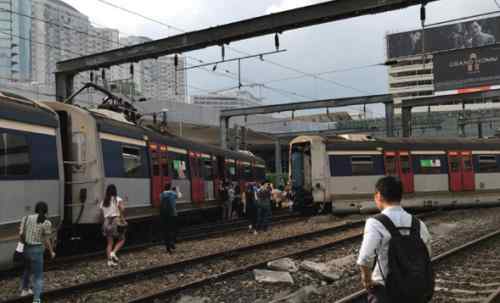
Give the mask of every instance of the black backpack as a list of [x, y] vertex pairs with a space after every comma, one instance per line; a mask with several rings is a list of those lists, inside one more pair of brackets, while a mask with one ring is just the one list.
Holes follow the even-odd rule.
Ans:
[[[434, 274], [429, 253], [425, 244], [420, 237], [420, 221], [412, 216], [412, 220], [411, 227], [396, 227], [390, 218], [383, 214], [373, 217], [383, 224], [386, 229], [390, 232], [391, 238], [389, 243], [388, 260], [388, 274], [381, 272], [384, 278], [386, 291], [388, 296], [392, 302], [397, 303], [401, 302], [408, 303], [425, 303], [430, 301], [433, 295], [434, 289]], [[398, 231], [402, 229], [410, 229], [409, 235], [403, 235]]]

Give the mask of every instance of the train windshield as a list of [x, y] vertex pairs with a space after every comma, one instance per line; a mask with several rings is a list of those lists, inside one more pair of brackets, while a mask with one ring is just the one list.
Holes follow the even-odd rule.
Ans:
[[302, 188], [308, 190], [312, 189], [311, 170], [311, 158], [310, 143], [292, 144], [291, 155], [291, 175], [293, 186]]

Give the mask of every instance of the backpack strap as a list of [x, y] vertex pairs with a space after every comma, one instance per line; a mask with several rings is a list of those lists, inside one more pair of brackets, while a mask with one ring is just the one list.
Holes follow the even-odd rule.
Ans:
[[414, 216], [412, 216], [411, 230], [411, 234], [413, 234], [418, 237], [420, 237], [420, 220], [419, 220]]
[[389, 217], [381, 213], [373, 217], [375, 219], [381, 223], [387, 229], [391, 235], [391, 237], [397, 237], [401, 235], [397, 228]]

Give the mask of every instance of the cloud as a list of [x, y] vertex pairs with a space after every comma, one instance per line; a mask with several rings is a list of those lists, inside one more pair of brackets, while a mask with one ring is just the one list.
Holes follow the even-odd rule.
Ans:
[[273, 4], [266, 9], [265, 13], [268, 14], [279, 12], [296, 8], [310, 5], [321, 2], [325, 2], [325, 0], [322, 1], [318, 0], [280, 0], [280, 2], [279, 3]]

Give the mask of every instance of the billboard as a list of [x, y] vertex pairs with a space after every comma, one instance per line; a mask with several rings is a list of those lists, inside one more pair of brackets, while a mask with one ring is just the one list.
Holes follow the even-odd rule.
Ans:
[[473, 89], [487, 90], [493, 85], [500, 84], [500, 45], [492, 45], [484, 47], [457, 50], [435, 54], [433, 60], [435, 92], [442, 91], [458, 90], [464, 92], [468, 89]]
[[[493, 18], [480, 19], [438, 27], [425, 29], [425, 52], [434, 52], [447, 50], [477, 47], [500, 43], [500, 17], [491, 17]], [[393, 34], [387, 36], [387, 53], [388, 59], [422, 54], [423, 40], [421, 29], [413, 31]]]

